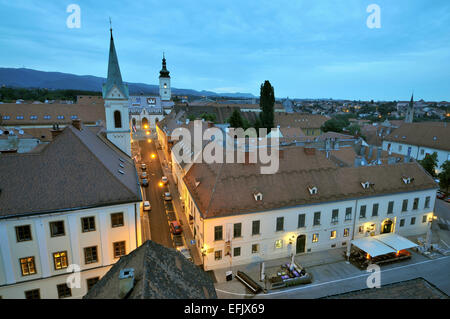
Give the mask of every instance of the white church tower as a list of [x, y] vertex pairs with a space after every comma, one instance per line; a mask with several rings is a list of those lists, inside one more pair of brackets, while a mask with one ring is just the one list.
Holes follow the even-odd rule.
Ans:
[[120, 149], [131, 157], [131, 131], [130, 131], [128, 103], [129, 93], [128, 86], [122, 82], [122, 79], [116, 52], [111, 27], [110, 32], [111, 32], [109, 58], [107, 81], [103, 85], [102, 90], [103, 98], [105, 102], [106, 128], [106, 134], [108, 139]]
[[414, 103], [413, 96], [412, 94], [411, 100], [408, 106], [406, 113], [405, 119], [405, 123], [413, 123], [414, 115]]
[[163, 52], [162, 67], [162, 68], [160, 72], [159, 81], [159, 89], [160, 97], [162, 101], [170, 101], [171, 99], [171, 90], [170, 77], [169, 72], [166, 67], [166, 60]]

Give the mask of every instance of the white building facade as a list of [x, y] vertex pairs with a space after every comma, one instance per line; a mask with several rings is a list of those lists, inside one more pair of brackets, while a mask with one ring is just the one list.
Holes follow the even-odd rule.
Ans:
[[[5, 299], [42, 298], [50, 299], [65, 298], [82, 298], [87, 292], [89, 287], [102, 277], [121, 256], [129, 253], [141, 244], [140, 202], [57, 213], [40, 214], [21, 217], [0, 218], [0, 296]], [[76, 286], [69, 287], [68, 282]]]
[[[204, 256], [204, 270], [224, 268], [230, 266], [286, 257], [290, 257], [292, 253], [300, 254], [343, 247], [347, 247], [353, 239], [371, 235], [377, 235], [387, 232], [392, 232], [404, 236], [423, 234], [427, 232], [429, 218], [432, 217], [436, 190], [423, 191], [342, 201], [315, 205], [301, 206], [249, 214], [219, 218], [212, 218], [202, 219], [193, 201], [188, 207], [192, 212], [197, 243], [197, 247]], [[404, 200], [408, 201], [406, 211], [401, 211]]]

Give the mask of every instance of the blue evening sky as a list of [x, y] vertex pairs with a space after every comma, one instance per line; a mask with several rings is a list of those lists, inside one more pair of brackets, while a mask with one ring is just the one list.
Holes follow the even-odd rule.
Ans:
[[[168, 68], [171, 73], [173, 87], [222, 92], [248, 92], [259, 96], [259, 87], [264, 80], [269, 80], [275, 88], [276, 97], [369, 99], [380, 100], [408, 100], [413, 90], [416, 98], [435, 101], [450, 100], [450, 1], [446, 0], [224, 0], [107, 1], [99, 0], [39, 0], [0, 0], [0, 67], [20, 67], [106, 77], [109, 40], [109, 16], [112, 20], [114, 37], [123, 79], [129, 82], [157, 84], [163, 50], [166, 55]], [[369, 29], [365, 23], [369, 14], [365, 11], [369, 4], [378, 4], [381, 9], [381, 29]], [[81, 11], [81, 29], [69, 29], [66, 25], [68, 4], [79, 4]]]

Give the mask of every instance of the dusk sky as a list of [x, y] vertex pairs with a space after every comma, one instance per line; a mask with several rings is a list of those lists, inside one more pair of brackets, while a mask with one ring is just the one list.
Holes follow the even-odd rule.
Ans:
[[[236, 1], [231, 0], [151, 1], [104, 1], [96, 0], [44, 1], [0, 0], [0, 67], [29, 68], [40, 70], [106, 77], [109, 45], [109, 17], [111, 17], [115, 43], [123, 79], [128, 82], [157, 84], [163, 50], [172, 76], [172, 87], [221, 92], [247, 92], [259, 96], [259, 86], [267, 79], [273, 84], [276, 97], [307, 98], [340, 98], [362, 100], [409, 100], [413, 90], [415, 98], [433, 101], [450, 100], [450, 0], [312, 0], [266, 1], [262, 0]], [[365, 9], [371, 4], [377, 4], [381, 9], [381, 29], [369, 29], [365, 22], [370, 14]], [[65, 10], [72, 3], [81, 7], [81, 28], [67, 28], [66, 21], [69, 15]]]

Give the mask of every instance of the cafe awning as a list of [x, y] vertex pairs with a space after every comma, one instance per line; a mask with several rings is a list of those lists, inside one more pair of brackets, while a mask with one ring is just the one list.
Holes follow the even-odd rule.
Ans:
[[417, 247], [418, 245], [407, 239], [403, 237], [393, 233], [386, 233], [388, 234], [383, 234], [373, 237], [375, 238], [379, 241], [398, 251], [410, 248]]
[[366, 237], [357, 239], [351, 241], [351, 245], [352, 244], [367, 253], [372, 257], [383, 255], [390, 253], [395, 253], [396, 251], [387, 245], [379, 241], [374, 237]]

